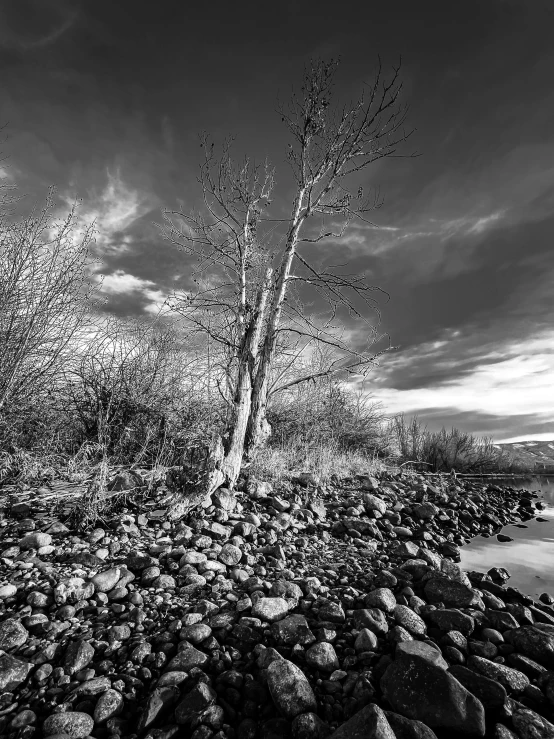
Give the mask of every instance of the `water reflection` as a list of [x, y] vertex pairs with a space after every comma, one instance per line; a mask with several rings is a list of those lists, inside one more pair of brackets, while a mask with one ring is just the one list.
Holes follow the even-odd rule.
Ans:
[[496, 484], [536, 491], [546, 506], [536, 516], [547, 520], [543, 522], [532, 519], [524, 522], [526, 528], [521, 528], [513, 524], [503, 527], [502, 533], [512, 537], [515, 541], [502, 543], [498, 542], [495, 535], [488, 538], [476, 537], [461, 550], [461, 564], [464, 569], [469, 570], [487, 571], [491, 567], [505, 567], [511, 573], [510, 584], [535, 597], [544, 592], [554, 593], [554, 478], [538, 477], [534, 478], [511, 478], [504, 480], [492, 480]]

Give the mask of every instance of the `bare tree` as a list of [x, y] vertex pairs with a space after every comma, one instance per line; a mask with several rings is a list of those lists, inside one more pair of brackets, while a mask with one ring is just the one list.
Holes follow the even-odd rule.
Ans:
[[33, 213], [21, 220], [12, 220], [6, 212], [0, 219], [0, 409], [49, 386], [72, 352], [72, 342], [87, 320], [90, 302], [95, 286], [89, 281], [90, 247], [93, 236], [93, 225], [81, 233], [77, 233], [75, 205], [63, 222], [53, 222], [51, 215], [53, 204], [53, 188], [49, 194], [45, 207], [37, 214]]
[[[315, 245], [329, 246], [344, 236], [353, 218], [367, 220], [367, 214], [381, 204], [378, 195], [368, 199], [359, 183], [361, 173], [378, 160], [402, 155], [397, 149], [411, 134], [403, 129], [407, 110], [401, 103], [400, 66], [385, 80], [380, 63], [373, 82], [365, 87], [357, 102], [342, 107], [331, 104], [336, 63], [317, 61], [306, 72], [301, 90], [279, 113], [292, 138], [288, 153], [296, 187], [289, 216], [278, 219], [270, 210], [275, 175], [269, 164], [257, 165], [247, 159], [238, 165], [231, 160], [229, 144], [218, 157], [212, 144], [203, 138], [204, 160], [200, 174], [204, 205], [202, 212], [164, 211], [163, 236], [197, 259], [193, 289], [174, 295], [170, 305], [184, 317], [190, 328], [219, 345], [225, 360], [225, 388], [221, 391], [232, 408], [221, 461], [211, 478], [211, 488], [236, 482], [244, 452], [251, 454], [269, 435], [266, 412], [270, 393], [278, 391], [272, 374], [280, 347], [287, 346], [292, 357], [314, 341], [330, 346], [339, 354], [320, 376], [341, 373], [366, 374], [382, 352], [376, 352], [377, 330], [367, 315], [376, 311], [375, 290], [365, 275], [347, 273], [344, 266], [323, 265]], [[363, 340], [350, 340], [343, 319], [358, 321]], [[313, 372], [291, 381], [296, 385], [314, 378]], [[305, 302], [311, 298], [316, 306], [311, 313]], [[296, 337], [296, 347], [290, 351], [291, 337]]]

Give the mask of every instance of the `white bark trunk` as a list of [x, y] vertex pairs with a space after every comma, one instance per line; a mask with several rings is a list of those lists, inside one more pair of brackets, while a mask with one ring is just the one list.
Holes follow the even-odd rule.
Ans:
[[[231, 434], [225, 445], [223, 455], [220, 446], [216, 447], [211, 459], [210, 472], [206, 479], [205, 488], [202, 492], [202, 506], [208, 505], [211, 495], [222, 485], [233, 487], [239, 475], [244, 453], [245, 438], [251, 411], [252, 393], [254, 369], [257, 363], [261, 333], [265, 318], [273, 270], [268, 268], [257, 296], [256, 309], [249, 326], [244, 335], [242, 349], [240, 353]], [[168, 518], [177, 518], [189, 511], [185, 501], [177, 499], [170, 509]]]
[[268, 299], [271, 286], [272, 269], [268, 268], [258, 294], [255, 314], [245, 335], [243, 350], [240, 356], [234, 419], [230, 438], [223, 463], [222, 470], [228, 483], [232, 487], [237, 480], [244, 453], [245, 438], [251, 413], [254, 370], [258, 359], [260, 337], [266, 313]]
[[300, 188], [295, 203], [289, 231], [274, 295], [270, 310], [267, 331], [252, 391], [252, 405], [246, 438], [245, 449], [247, 456], [251, 456], [254, 450], [266, 442], [271, 430], [266, 418], [270, 371], [275, 352], [277, 336], [277, 331], [280, 321], [292, 264], [296, 250], [299, 232], [303, 222], [302, 212], [305, 190]]

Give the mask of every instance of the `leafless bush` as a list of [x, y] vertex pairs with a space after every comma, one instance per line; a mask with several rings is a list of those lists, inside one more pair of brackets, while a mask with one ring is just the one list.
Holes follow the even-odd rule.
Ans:
[[506, 473], [527, 471], [514, 463], [510, 456], [497, 448], [490, 437], [478, 437], [455, 428], [448, 430], [444, 428], [437, 432], [430, 432], [415, 415], [408, 422], [402, 413], [393, 419], [390, 426], [398, 461], [404, 464], [411, 463], [416, 467], [435, 472], [455, 470], [462, 473]]
[[89, 248], [93, 235], [92, 226], [81, 233], [77, 233], [76, 208], [72, 208], [65, 220], [58, 222], [52, 218], [53, 190], [51, 190], [43, 209], [20, 220], [12, 220], [5, 211], [0, 218], [0, 412], [9, 407], [28, 407], [28, 399], [47, 395], [58, 380], [61, 368], [65, 366], [74, 350], [74, 342], [88, 318], [89, 304], [95, 289], [89, 280], [90, 253]]
[[342, 452], [351, 451], [360, 451], [366, 453], [386, 453], [387, 441], [384, 432], [384, 416], [381, 406], [366, 395], [352, 390], [340, 383], [336, 378], [326, 377], [307, 385], [298, 385], [275, 397], [269, 408], [268, 417], [272, 426], [276, 443], [280, 445], [294, 439], [304, 447], [312, 445], [327, 445]]
[[148, 325], [140, 322], [109, 318], [89, 341], [77, 366], [68, 373], [69, 406], [80, 425], [81, 443], [98, 442], [112, 459], [120, 463], [149, 464], [155, 459], [178, 456], [193, 436], [209, 435], [205, 425], [210, 421], [197, 377], [200, 358], [184, 354], [180, 337], [172, 327], [155, 322]]

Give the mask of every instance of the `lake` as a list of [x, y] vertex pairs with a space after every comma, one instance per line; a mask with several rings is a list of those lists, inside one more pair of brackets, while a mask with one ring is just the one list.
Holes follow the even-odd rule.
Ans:
[[518, 528], [514, 523], [503, 527], [502, 533], [512, 537], [515, 541], [503, 543], [498, 542], [495, 534], [489, 538], [477, 536], [461, 549], [461, 565], [464, 569], [485, 572], [492, 567], [504, 567], [512, 574], [508, 583], [535, 598], [545, 591], [554, 595], [554, 476], [549, 477], [517, 478], [502, 479], [496, 478], [491, 480], [493, 484], [510, 486], [518, 489], [522, 488], [538, 492], [546, 507], [536, 515], [548, 521], [539, 523], [535, 518], [522, 522], [528, 528]]

